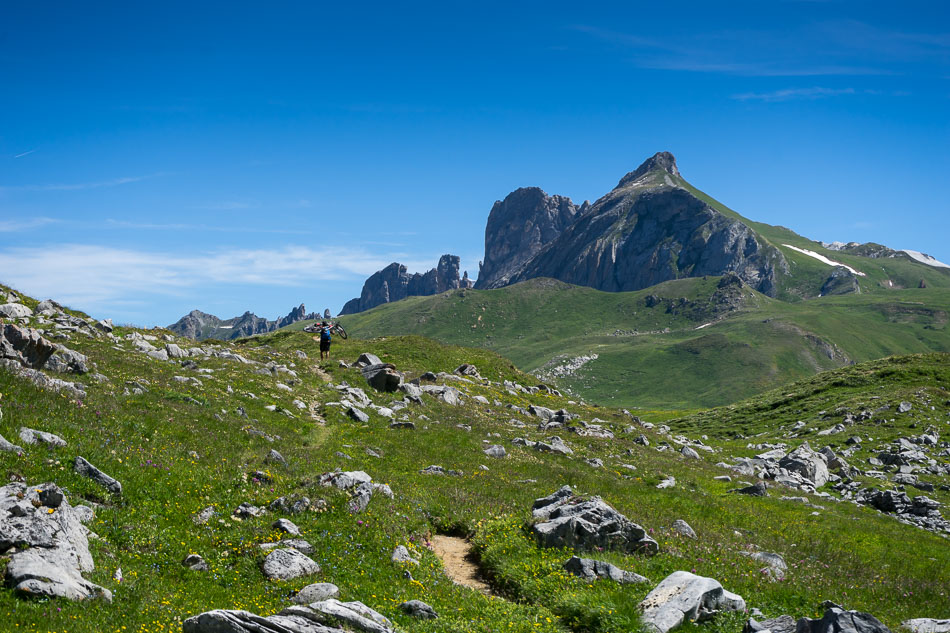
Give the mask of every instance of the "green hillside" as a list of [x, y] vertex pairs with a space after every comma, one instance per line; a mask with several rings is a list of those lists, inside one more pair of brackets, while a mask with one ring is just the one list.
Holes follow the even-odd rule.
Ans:
[[[791, 303], [770, 298], [746, 288], [729, 294], [718, 288], [719, 278], [680, 279], [632, 293], [608, 293], [548, 280], [533, 280], [493, 291], [460, 290], [429, 297], [413, 297], [341, 319], [348, 331], [361, 338], [415, 333], [453, 344], [486, 348], [512, 359], [521, 370], [543, 374], [581, 397], [606, 404], [630, 407], [691, 408], [726, 404], [823, 370], [895, 354], [950, 350], [950, 289], [931, 287], [825, 297]], [[550, 370], [570, 358], [597, 355], [570, 375], [553, 375]]]
[[[118, 328], [112, 334], [74, 332], [59, 341], [88, 358], [89, 374], [47, 374], [82, 384], [86, 397], [46, 390], [0, 367], [0, 435], [24, 448], [22, 454], [0, 451], [0, 470], [8, 481], [61, 486], [71, 504], [92, 507], [90, 548], [97, 568], [85, 577], [113, 592], [112, 602], [78, 603], [59, 598], [34, 600], [0, 588], [2, 630], [70, 631], [180, 631], [184, 619], [210, 609], [244, 609], [267, 617], [292, 604], [292, 594], [314, 581], [339, 585], [342, 600], [359, 600], [391, 619], [405, 633], [482, 631], [627, 632], [639, 629], [638, 602], [669, 573], [682, 569], [715, 578], [768, 616], [819, 617], [824, 599], [870, 612], [894, 629], [909, 617], [949, 617], [950, 551], [944, 538], [864, 507], [805, 494], [811, 506], [781, 498], [803, 492], [774, 490], [764, 499], [727, 493], [739, 484], [713, 478], [734, 473], [713, 464], [750, 452], [736, 433], [757, 434], [756, 442], [789, 441], [774, 422], [829, 423], [818, 410], [872, 401], [893, 407], [902, 399], [913, 402], [913, 415], [878, 415], [854, 431], [886, 442], [949, 421], [948, 356], [929, 354], [835, 371], [734, 406], [671, 420], [680, 413], [641, 413], [640, 421], [615, 409], [571, 403], [567, 397], [515, 388], [537, 383], [492, 351], [450, 346], [413, 336], [335, 341], [331, 362], [317, 363], [315, 343], [306, 333], [285, 331], [236, 342], [203, 344], [209, 354], [195, 352], [196, 344], [161, 331]], [[647, 577], [645, 584], [583, 583], [561, 569], [571, 550], [539, 548], [527, 530], [532, 502], [566, 484], [603, 499], [649, 531], [661, 550], [652, 557], [608, 551], [585, 554]], [[343, 383], [362, 388], [373, 404], [388, 407], [403, 395], [374, 391], [356, 368], [338, 366], [337, 358], [352, 362], [362, 352], [373, 352], [412, 379], [427, 371], [451, 373], [461, 363], [474, 363], [485, 380], [440, 378], [435, 382], [457, 387], [462, 403], [456, 407], [428, 394], [394, 414], [416, 428], [392, 428], [385, 414], [367, 405], [368, 422], [354, 422], [338, 404]], [[639, 327], [666, 327], [660, 313], [639, 309], [635, 299], [563, 287], [553, 296], [539, 283], [525, 285], [565, 329], [583, 323], [584, 301], [636, 312]], [[322, 571], [290, 581], [268, 581], [261, 572], [265, 543], [290, 539], [271, 526], [280, 517], [296, 523]], [[427, 546], [438, 534], [469, 538], [481, 575], [490, 581], [492, 596], [450, 582], [441, 558]], [[365, 510], [354, 514], [348, 493], [319, 485], [320, 475], [336, 469], [364, 471], [392, 489], [393, 499], [375, 493]], [[433, 298], [455, 308], [458, 321], [478, 311], [486, 328], [499, 332], [506, 324], [488, 320], [493, 309], [515, 318], [517, 305], [484, 305], [511, 296], [510, 290]], [[512, 407], [565, 408], [580, 421], [599, 425], [615, 437], [594, 437], [565, 428], [540, 430], [537, 418]], [[295, 515], [275, 508], [263, 516], [238, 519], [231, 514], [242, 502], [264, 507], [287, 496], [312, 500], [311, 509]], [[72, 470], [74, 457], [82, 456], [123, 483], [122, 495], [113, 495]], [[190, 362], [156, 360], [134, 346], [142, 335], [185, 348]], [[789, 564], [784, 582], [773, 582], [746, 553], [752, 548], [780, 553]], [[516, 437], [545, 442], [556, 432], [574, 450], [571, 456], [542, 452], [511, 443]], [[686, 459], [678, 452], [682, 439], [652, 425], [666, 421], [694, 442], [709, 434], [699, 459]], [[26, 445], [17, 439], [21, 426], [56, 433], [66, 446]], [[402, 613], [397, 605], [408, 599], [424, 600], [440, 614], [437, 620], [417, 620]], [[703, 626], [711, 632], [739, 631], [747, 614], [726, 612]], [[950, 504], [945, 478], [924, 474], [922, 478], [943, 485], [927, 496]], [[204, 556], [209, 571], [191, 571], [180, 564], [189, 553]], [[390, 554], [402, 544], [421, 564], [393, 563]], [[699, 538], [685, 538], [670, 527], [677, 518], [690, 523]], [[612, 316], [590, 312], [590, 328], [610, 328]], [[458, 476], [420, 474], [430, 464], [459, 472]], [[507, 448], [502, 460], [482, 453], [492, 443]], [[695, 314], [674, 314], [677, 328], [695, 323]], [[214, 512], [205, 525], [192, 519], [208, 506]], [[272, 448], [286, 458], [286, 464], [266, 459]], [[672, 475], [677, 485], [658, 490], [657, 483]], [[0, 574], [15, 549], [0, 553]], [[714, 287], [713, 281], [694, 280], [697, 291]], [[887, 488], [894, 485], [861, 476], [858, 480]], [[447, 319], [445, 310], [432, 310], [429, 319]], [[759, 295], [747, 300], [771, 305]], [[543, 340], [539, 326], [529, 334]]]

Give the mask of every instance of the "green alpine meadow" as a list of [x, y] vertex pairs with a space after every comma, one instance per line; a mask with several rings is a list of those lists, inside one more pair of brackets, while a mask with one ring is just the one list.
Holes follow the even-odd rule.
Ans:
[[[0, 375], [3, 576], [0, 610], [5, 630], [92, 631], [655, 631], [666, 625], [667, 610], [652, 624], [656, 587], [670, 578], [703, 578], [714, 584], [677, 623], [726, 632], [784, 616], [818, 621], [832, 612], [868, 614], [893, 631], [912, 618], [950, 618], [950, 525], [939, 510], [949, 502], [950, 355], [938, 352], [890, 356], [833, 369], [805, 364], [795, 371], [807, 377], [770, 389], [767, 381], [743, 391], [756, 394], [716, 408], [703, 408], [697, 390], [687, 399], [667, 386], [643, 407], [600, 405], [594, 388], [580, 398], [522, 371], [528, 343], [511, 341], [511, 360], [466, 338], [482, 314], [500, 341], [521, 302], [532, 301], [547, 312], [550, 288], [597, 319], [591, 329], [615, 328], [625, 310], [638, 312], [625, 329], [683, 328], [709, 317], [642, 309], [643, 293], [615, 295], [545, 282], [525, 283], [505, 290], [459, 291], [379, 308], [345, 323], [350, 337], [334, 339], [331, 359], [320, 362], [317, 336], [291, 328], [232, 342], [182, 339], [164, 330], [114, 326], [59, 305], [1, 289], [24, 316], [3, 320], [5, 369]], [[372, 325], [428, 303], [432, 337], [457, 338], [463, 347], [411, 333], [372, 337]], [[64, 540], [75, 532], [84, 534], [93, 566], [50, 569], [58, 551], [81, 546]], [[652, 291], [708, 298], [722, 282], [712, 279], [675, 282]], [[745, 294], [779, 319], [809, 319], [809, 310], [781, 312], [760, 294]], [[44, 567], [23, 570], [22, 558], [33, 551], [49, 557]], [[275, 566], [274, 552], [290, 552], [288, 567]], [[546, 329], [540, 322], [527, 335], [543, 342]], [[59, 518], [68, 529], [37, 535]], [[878, 311], [870, 299], [865, 313], [872, 324]], [[923, 325], [912, 322], [890, 344]], [[44, 371], [28, 367], [45, 354]], [[736, 329], [766, 320], [748, 318]], [[593, 331], [591, 341], [611, 338]], [[79, 466], [80, 459], [105, 478]]]

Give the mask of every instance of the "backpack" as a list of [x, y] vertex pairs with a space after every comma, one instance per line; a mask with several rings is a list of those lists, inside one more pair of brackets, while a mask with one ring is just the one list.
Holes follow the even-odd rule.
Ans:
[[327, 326], [321, 330], [320, 338], [321, 342], [330, 342], [331, 340], [330, 330]]

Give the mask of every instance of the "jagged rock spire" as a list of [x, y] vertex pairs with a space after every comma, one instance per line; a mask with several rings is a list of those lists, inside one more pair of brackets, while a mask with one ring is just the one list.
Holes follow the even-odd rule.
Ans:
[[664, 171], [674, 176], [679, 176], [680, 174], [676, 165], [676, 160], [672, 153], [664, 151], [657, 153], [645, 161], [635, 170], [625, 175], [618, 184], [618, 188], [638, 179], [652, 170], [659, 169]]

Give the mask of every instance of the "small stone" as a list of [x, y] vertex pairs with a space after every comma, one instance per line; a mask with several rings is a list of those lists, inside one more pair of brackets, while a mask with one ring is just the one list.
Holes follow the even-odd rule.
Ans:
[[200, 555], [194, 554], [188, 554], [182, 562], [183, 566], [194, 571], [208, 571], [209, 567], [205, 560]]
[[695, 532], [687, 522], [681, 519], [676, 519], [672, 525], [672, 529], [681, 535], [688, 538], [694, 539], [698, 538]]
[[421, 619], [433, 619], [438, 617], [438, 615], [430, 605], [418, 600], [412, 600], [401, 603], [398, 607], [409, 616]]
[[299, 536], [300, 532], [299, 527], [289, 520], [284, 518], [280, 518], [272, 524], [272, 528], [285, 533], [295, 536]]
[[338, 598], [340, 593], [339, 589], [335, 584], [329, 583], [315, 583], [306, 586], [292, 597], [292, 601], [297, 604], [308, 604], [325, 600]]

